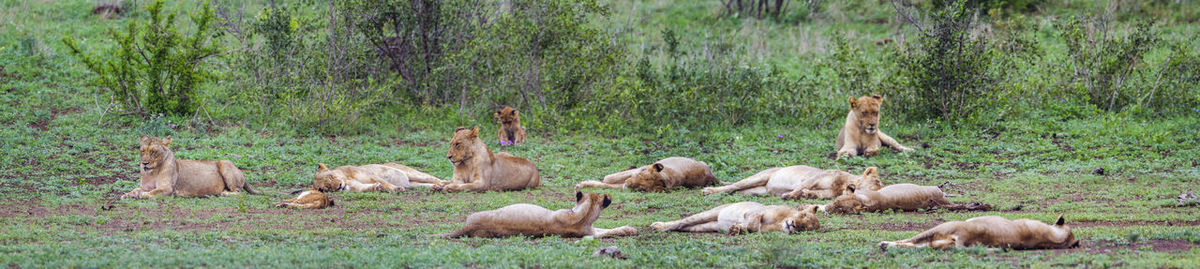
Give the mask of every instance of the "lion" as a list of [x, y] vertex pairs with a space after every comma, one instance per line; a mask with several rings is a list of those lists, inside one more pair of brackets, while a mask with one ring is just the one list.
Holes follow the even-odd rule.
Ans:
[[318, 171], [314, 174], [313, 187], [318, 190], [325, 192], [332, 192], [344, 190], [349, 190], [362, 192], [367, 191], [403, 191], [412, 186], [432, 187], [445, 182], [438, 178], [416, 170], [410, 167], [394, 163], [378, 164], [371, 164], [359, 166], [342, 166], [331, 170], [324, 163], [318, 163]]
[[278, 207], [286, 207], [306, 209], [321, 209], [333, 206], [335, 205], [334, 200], [326, 194], [314, 188], [299, 193], [297, 197], [281, 201], [275, 205]]
[[478, 136], [478, 125], [472, 129], [458, 128], [454, 134], [447, 157], [454, 167], [451, 182], [437, 184], [433, 189], [448, 191], [509, 191], [540, 187], [540, 181], [539, 170], [532, 161], [503, 152], [493, 154]]
[[521, 124], [520, 117], [518, 111], [508, 106], [506, 106], [494, 113], [494, 117], [500, 121], [501, 126], [498, 132], [498, 139], [502, 145], [514, 145], [519, 144], [526, 139], [526, 134], [525, 130]]
[[766, 206], [756, 202], [738, 202], [723, 205], [679, 220], [667, 222], [656, 222], [651, 224], [651, 228], [660, 231], [705, 232], [726, 232], [733, 234], [774, 231], [788, 233], [820, 229], [816, 214], [818, 205], [803, 205], [798, 208], [780, 205]]
[[878, 168], [874, 167], [865, 168], [862, 175], [855, 175], [839, 170], [828, 170], [802, 165], [780, 167], [768, 169], [734, 183], [728, 185], [703, 189], [703, 193], [707, 195], [719, 193], [736, 193], [756, 195], [774, 195], [785, 199], [808, 198], [831, 199], [842, 195], [849, 185], [862, 190], [877, 190], [884, 185], [878, 178]]
[[652, 164], [640, 167], [631, 167], [624, 171], [611, 174], [603, 177], [602, 181], [588, 180], [577, 184], [575, 188], [606, 188], [629, 189], [650, 192], [660, 192], [680, 186], [687, 187], [697, 187], [713, 185], [720, 181], [713, 174], [710, 167], [706, 163], [683, 157], [670, 157], [658, 161]]
[[573, 208], [554, 211], [533, 204], [516, 204], [507, 206], [494, 210], [478, 212], [467, 216], [465, 227], [443, 236], [447, 238], [455, 238], [467, 236], [480, 237], [503, 237], [521, 235], [536, 237], [556, 235], [564, 237], [575, 237], [592, 236], [596, 238], [636, 235], [638, 232], [636, 228], [629, 226], [624, 226], [612, 229], [597, 228], [592, 225], [600, 216], [603, 210], [611, 204], [611, 196], [607, 194], [602, 194], [575, 192], [576, 203]]
[[835, 144], [838, 157], [851, 157], [860, 155], [867, 156], [872, 156], [876, 154], [881, 144], [904, 152], [912, 151], [913, 149], [902, 145], [891, 137], [879, 130], [879, 112], [883, 98], [877, 94], [869, 97], [864, 96], [857, 99], [849, 97], [850, 109], [844, 126], [837, 136]]
[[922, 186], [911, 184], [896, 184], [887, 186], [876, 191], [872, 190], [857, 190], [852, 186], [848, 187], [847, 191], [830, 203], [819, 208], [819, 210], [834, 213], [845, 213], [872, 212], [888, 210], [913, 211], [921, 209], [931, 209], [942, 208], [952, 210], [990, 210], [990, 205], [976, 203], [964, 204], [957, 204], [950, 202], [940, 188], [935, 186]]
[[141, 136], [139, 140], [140, 144], [141, 160], [140, 183], [139, 187], [121, 196], [121, 198], [156, 198], [162, 196], [197, 197], [212, 195], [220, 195], [224, 196], [239, 194], [241, 190], [254, 194], [259, 194], [245, 180], [243, 173], [231, 162], [227, 160], [212, 161], [184, 160], [176, 159], [169, 146], [172, 141], [171, 137], [162, 138]]
[[911, 238], [899, 241], [882, 241], [878, 245], [881, 251], [886, 251], [890, 247], [915, 248], [923, 248], [928, 247], [936, 249], [964, 248], [976, 245], [983, 245], [994, 251], [1005, 248], [1022, 250], [1027, 249], [1051, 249], [1074, 248], [1079, 247], [1079, 241], [1074, 239], [1070, 227], [1066, 226], [1064, 218], [1060, 215], [1054, 225], [1049, 225], [1040, 221], [1027, 219], [1010, 220], [997, 216], [985, 216], [972, 218], [965, 221], [953, 221], [940, 224]]

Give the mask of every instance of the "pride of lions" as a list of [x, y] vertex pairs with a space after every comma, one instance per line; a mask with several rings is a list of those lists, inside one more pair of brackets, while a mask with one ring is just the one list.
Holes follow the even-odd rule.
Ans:
[[[722, 232], [732, 234], [775, 231], [787, 234], [820, 229], [818, 217], [821, 212], [841, 214], [882, 211], [913, 211], [925, 209], [966, 210], [990, 210], [989, 205], [979, 203], [957, 204], [948, 201], [940, 187], [909, 184], [883, 185], [877, 167], [868, 167], [859, 174], [800, 165], [771, 168], [736, 182], [721, 186], [707, 163], [683, 157], [670, 157], [648, 164], [609, 174], [600, 180], [589, 180], [578, 183], [575, 188], [609, 188], [651, 192], [664, 192], [679, 188], [701, 188], [704, 195], [725, 194], [772, 195], [787, 199], [834, 199], [826, 205], [765, 205], [755, 202], [729, 203], [673, 221], [655, 222], [649, 228], [663, 232]], [[459, 128], [454, 131], [446, 157], [453, 166], [452, 179], [444, 180], [401, 164], [391, 163], [328, 168], [325, 164], [318, 164], [311, 189], [293, 192], [299, 196], [279, 202], [278, 207], [317, 209], [333, 206], [335, 201], [325, 192], [348, 191], [404, 191], [412, 187], [424, 187], [437, 191], [456, 192], [515, 191], [536, 188], [541, 185], [538, 167], [530, 160], [503, 152], [493, 153], [481, 139], [478, 126], [471, 129]], [[552, 210], [531, 204], [516, 204], [468, 215], [462, 228], [442, 236], [447, 238], [524, 236], [604, 237], [637, 235], [640, 231], [631, 225], [608, 229], [592, 226], [603, 210], [613, 203], [611, 195], [577, 192], [573, 208]], [[238, 168], [229, 160], [201, 161], [176, 159], [170, 148], [171, 139], [142, 136], [139, 141], [141, 146], [140, 185], [121, 198], [154, 198], [164, 196], [196, 197], [239, 194], [242, 190], [257, 195]], [[992, 249], [1036, 249], [1071, 248], [1079, 246], [1061, 214], [1053, 225], [1030, 219], [1011, 220], [996, 216], [987, 216], [943, 223], [911, 238], [897, 241], [882, 241], [877, 246], [884, 251], [893, 247], [948, 249], [980, 245]], [[835, 143], [836, 156], [874, 156], [883, 145], [903, 152], [913, 151], [879, 130], [879, 113], [883, 98], [876, 95], [849, 99], [850, 111]], [[498, 139], [501, 145], [515, 145], [525, 142], [526, 135], [517, 110], [506, 106], [494, 114], [501, 124]]]

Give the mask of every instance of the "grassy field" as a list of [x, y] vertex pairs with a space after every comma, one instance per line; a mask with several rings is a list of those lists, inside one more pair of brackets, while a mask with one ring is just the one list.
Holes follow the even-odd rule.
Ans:
[[[482, 136], [493, 149], [532, 159], [540, 169], [544, 187], [529, 191], [449, 194], [420, 189], [397, 193], [334, 193], [338, 206], [322, 210], [276, 209], [271, 205], [310, 183], [317, 163], [336, 165], [397, 162], [449, 179], [452, 165], [444, 158], [453, 128], [480, 124], [483, 135], [496, 133], [490, 118], [472, 118], [438, 109], [424, 109], [422, 114], [379, 116], [373, 131], [352, 135], [309, 135], [302, 131], [246, 126], [220, 117], [216, 125], [198, 124], [184, 117], [139, 117], [104, 110], [86, 79], [90, 74], [67, 55], [58, 39], [67, 34], [94, 43], [119, 21], [99, 19], [87, 12], [94, 6], [88, 1], [0, 1], [0, 157], [0, 266], [18, 267], [536, 267], [1044, 267], [1051, 266], [1200, 268], [1200, 208], [1176, 205], [1176, 195], [1200, 185], [1200, 117], [1196, 113], [1172, 119], [1136, 117], [1120, 113], [1081, 117], [1027, 117], [983, 129], [931, 121], [890, 121], [885, 113], [881, 129], [918, 150], [906, 154], [888, 150], [873, 158], [833, 158], [838, 119], [826, 124], [749, 123], [733, 127], [693, 128], [675, 126], [656, 132], [607, 137], [593, 132], [531, 129], [528, 144], [500, 149], [493, 135]], [[617, 190], [584, 190], [611, 194], [615, 201], [595, 224], [599, 227], [636, 226], [641, 235], [601, 240], [565, 238], [441, 239], [430, 236], [455, 230], [468, 214], [516, 203], [530, 203], [553, 209], [571, 207], [574, 183], [671, 156], [686, 156], [709, 163], [720, 180], [730, 183], [771, 167], [801, 164], [856, 173], [869, 166], [879, 166], [884, 183], [951, 184], [952, 202], [989, 202], [997, 212], [891, 212], [854, 215], [820, 215], [821, 229], [790, 235], [768, 233], [744, 235], [663, 233], [648, 230], [651, 222], [672, 220], [725, 203], [751, 201], [773, 204], [826, 203], [821, 200], [785, 201], [777, 198], [730, 195], [703, 196], [698, 189], [678, 189], [663, 194]], [[904, 239], [943, 222], [988, 215], [1051, 221], [1062, 213], [1082, 244], [1078, 249], [989, 253], [983, 251], [877, 250], [877, 241]], [[249, 183], [265, 194], [192, 199], [116, 200], [137, 185], [137, 136], [174, 136], [173, 149], [179, 159], [230, 159], [246, 173]], [[720, 26], [737, 30], [726, 33], [763, 32], [782, 35], [760, 42], [785, 53], [753, 56], [782, 63], [820, 53], [823, 45], [792, 37], [798, 30], [748, 24]], [[640, 24], [622, 16], [647, 12], [663, 15], [644, 17], [650, 25], [687, 25], [665, 19], [698, 20], [716, 13], [710, 7], [662, 5], [663, 1], [649, 1], [657, 10], [615, 4], [612, 24]], [[855, 40], [874, 40], [887, 35], [887, 27], [861, 23], [850, 26], [864, 33]], [[616, 245], [628, 259], [592, 258], [593, 250]], [[633, 32], [654, 33], [661, 31], [648, 25]], [[828, 35], [829, 29], [818, 29], [813, 36]], [[1173, 33], [1196, 33], [1194, 26]], [[803, 65], [784, 66], [800, 73]], [[540, 116], [522, 113], [527, 122]]]

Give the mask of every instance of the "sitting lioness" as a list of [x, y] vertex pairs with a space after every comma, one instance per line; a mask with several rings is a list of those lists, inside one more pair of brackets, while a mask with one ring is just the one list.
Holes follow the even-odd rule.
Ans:
[[710, 167], [706, 163], [683, 157], [669, 157], [649, 165], [630, 169], [605, 176], [601, 181], [589, 180], [578, 183], [575, 188], [591, 188], [589, 187], [628, 189], [651, 192], [659, 192], [679, 186], [688, 187], [697, 187], [713, 185], [719, 182], [713, 174]]
[[821, 206], [818, 210], [834, 213], [845, 213], [870, 212], [890, 210], [912, 211], [922, 209], [942, 208], [952, 210], [985, 210], [990, 209], [990, 205], [976, 203], [964, 204], [955, 204], [946, 199], [945, 195], [939, 187], [931, 186], [922, 186], [911, 184], [897, 184], [887, 186], [876, 191], [868, 190], [857, 190], [851, 186], [846, 192], [827, 205]]
[[311, 189], [299, 193], [298, 197], [284, 200], [276, 204], [276, 207], [286, 207], [308, 209], [323, 209], [334, 205], [334, 200], [326, 194], [316, 189]]
[[864, 96], [857, 99], [849, 97], [850, 109], [845, 124], [838, 135], [835, 143], [838, 157], [849, 157], [861, 155], [866, 156], [872, 156], [876, 154], [881, 144], [905, 152], [913, 150], [904, 146], [891, 137], [879, 130], [879, 113], [883, 97], [876, 95], [868, 97]]
[[211, 161], [183, 160], [176, 159], [169, 147], [172, 137], [161, 138], [142, 136], [139, 140], [140, 144], [141, 160], [140, 183], [139, 187], [121, 196], [121, 198], [155, 198], [160, 196], [169, 195], [184, 197], [198, 197], [210, 195], [226, 195], [239, 194], [241, 190], [254, 194], [259, 194], [245, 182], [244, 174], [229, 160]]
[[343, 190], [349, 190], [362, 192], [379, 190], [388, 191], [403, 191], [412, 186], [419, 186], [432, 187], [444, 181], [406, 166], [394, 163], [378, 164], [371, 164], [359, 166], [342, 166], [331, 170], [324, 163], [318, 163], [318, 171], [314, 174], [313, 187], [319, 191], [332, 192]]
[[637, 235], [637, 229], [630, 226], [624, 226], [612, 229], [593, 228], [593, 223], [600, 217], [602, 210], [609, 206], [612, 198], [607, 194], [600, 194], [575, 192], [576, 203], [573, 208], [554, 211], [533, 204], [516, 204], [507, 206], [494, 210], [478, 212], [470, 215], [466, 220], [466, 225], [460, 229], [444, 236], [448, 238], [453, 238], [466, 236], [481, 237], [502, 237], [520, 235], [537, 237], [555, 235], [566, 237], [576, 237], [591, 236], [598, 238], [633, 235]]
[[454, 134], [447, 157], [454, 166], [453, 171], [453, 177], [450, 183], [437, 184], [433, 189], [449, 191], [504, 191], [519, 190], [540, 187], [539, 171], [532, 161], [503, 152], [494, 155], [478, 137], [478, 126], [472, 129], [458, 128]]
[[878, 168], [870, 167], [864, 170], [861, 176], [838, 170], [827, 170], [800, 165], [785, 167], [780, 167], [768, 169], [729, 185], [705, 188], [703, 194], [730, 193], [737, 193], [757, 195], [774, 195], [785, 199], [808, 198], [831, 199], [843, 194], [848, 186], [854, 186], [858, 189], [865, 190], [876, 190], [882, 187], [883, 183], [878, 179]]
[[1079, 241], [1074, 239], [1070, 227], [1064, 225], [1065, 219], [1060, 215], [1054, 225], [1049, 225], [1040, 221], [1026, 219], [1010, 220], [997, 216], [987, 216], [972, 218], [965, 221], [954, 221], [944, 223], [908, 239], [893, 242], [885, 241], [879, 243], [878, 247], [884, 252], [890, 247], [917, 248], [930, 247], [936, 249], [965, 248], [977, 245], [987, 246], [992, 250], [999, 248], [1022, 249], [1049, 249], [1074, 248], [1079, 246]]
[[780, 205], [765, 206], [755, 202], [739, 202], [719, 206], [715, 208], [674, 221], [666, 222], [654, 222], [650, 227], [659, 231], [703, 232], [726, 232], [733, 234], [773, 231], [788, 233], [819, 229], [819, 224], [816, 215], [818, 205], [803, 205], [798, 208]]
[[521, 124], [520, 117], [518, 111], [506, 105], [504, 108], [494, 113], [494, 117], [500, 121], [501, 125], [498, 134], [498, 139], [502, 145], [514, 145], [519, 144], [526, 139], [526, 134], [525, 130]]

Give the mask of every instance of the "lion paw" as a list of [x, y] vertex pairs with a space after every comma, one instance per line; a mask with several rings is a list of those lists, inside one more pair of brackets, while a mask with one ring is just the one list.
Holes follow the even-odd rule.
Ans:
[[723, 193], [718, 189], [713, 187], [707, 187], [702, 190], [702, 193], [705, 195], [710, 195], [719, 193]]
[[729, 235], [740, 235], [748, 232], [748, 228], [744, 225], [738, 224], [740, 225], [735, 225], [730, 228], [728, 232]]
[[667, 223], [661, 222], [654, 222], [649, 226], [653, 229], [662, 232], [669, 231], [670, 229], [669, 225]]

